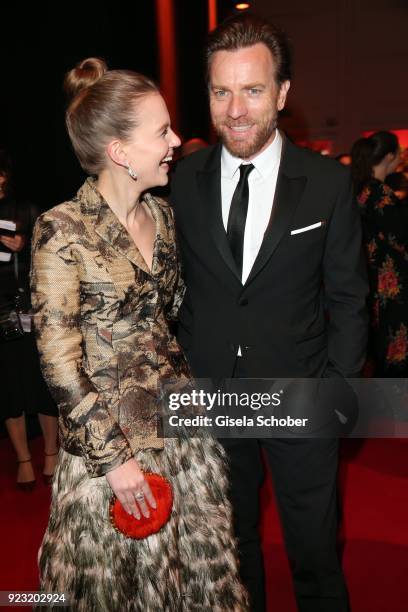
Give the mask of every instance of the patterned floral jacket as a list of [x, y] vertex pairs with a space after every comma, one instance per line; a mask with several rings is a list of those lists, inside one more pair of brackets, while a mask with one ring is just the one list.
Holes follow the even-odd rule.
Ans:
[[33, 237], [31, 281], [35, 328], [43, 375], [59, 408], [59, 423], [62, 447], [69, 453], [83, 456], [90, 476], [99, 476], [119, 466], [141, 448], [163, 448], [164, 440], [160, 436], [159, 400], [163, 381], [181, 382], [188, 380], [188, 369], [183, 355], [169, 329], [168, 322], [176, 313], [183, 294], [171, 208], [162, 200], [146, 195], [145, 200], [157, 225], [151, 272], [130, 236], [95, 187], [93, 179], [88, 179], [72, 201], [66, 202], [43, 214], [36, 222]]

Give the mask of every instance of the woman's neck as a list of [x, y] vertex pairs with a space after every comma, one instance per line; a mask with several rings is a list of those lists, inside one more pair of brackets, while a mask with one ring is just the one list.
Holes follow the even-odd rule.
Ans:
[[141, 196], [141, 191], [136, 181], [118, 181], [111, 173], [105, 172], [101, 172], [96, 182], [96, 187], [120, 221], [125, 227], [129, 227], [133, 222], [139, 207]]
[[385, 165], [381, 163], [373, 167], [373, 175], [376, 179], [382, 181], [380, 182], [384, 182], [387, 175], [387, 169]]

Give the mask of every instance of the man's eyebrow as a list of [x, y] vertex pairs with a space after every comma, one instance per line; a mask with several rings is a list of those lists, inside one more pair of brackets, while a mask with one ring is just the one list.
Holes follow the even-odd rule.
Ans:
[[251, 83], [247, 84], [242, 88], [247, 89], [260, 88], [264, 88], [265, 86], [265, 84], [258, 82], [256, 83]]
[[[243, 89], [264, 88], [265, 88], [265, 84], [260, 82], [255, 82], [257, 83], [251, 83], [245, 84], [240, 88]], [[213, 84], [209, 87], [212, 89], [220, 89], [228, 91], [228, 87], [223, 86], [221, 85]]]

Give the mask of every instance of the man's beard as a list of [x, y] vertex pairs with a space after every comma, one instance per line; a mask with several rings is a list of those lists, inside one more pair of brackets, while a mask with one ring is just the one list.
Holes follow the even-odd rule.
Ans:
[[215, 131], [216, 131], [222, 143], [233, 156], [243, 159], [248, 159], [256, 155], [264, 146], [270, 138], [277, 126], [277, 116], [275, 115], [262, 122], [256, 124], [257, 128], [254, 138], [248, 141], [242, 140], [234, 140], [230, 139], [225, 136], [224, 128], [227, 127], [239, 126], [243, 122], [232, 122], [226, 123], [225, 121], [220, 124], [213, 123]]

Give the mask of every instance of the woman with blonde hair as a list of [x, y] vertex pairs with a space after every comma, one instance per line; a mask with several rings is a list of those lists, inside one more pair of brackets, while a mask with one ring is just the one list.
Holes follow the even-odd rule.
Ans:
[[[39, 554], [42, 592], [64, 592], [73, 611], [136, 611], [247, 610], [246, 597], [238, 578], [223, 451], [213, 438], [165, 439], [158, 434], [158, 407], [162, 385], [169, 380], [182, 386], [190, 377], [184, 356], [169, 329], [169, 320], [176, 314], [182, 291], [171, 207], [162, 200], [150, 196], [147, 189], [168, 183], [169, 162], [180, 141], [172, 130], [165, 103], [152, 80], [131, 71], [107, 70], [104, 61], [89, 57], [67, 74], [65, 85], [71, 99], [66, 115], [67, 130], [81, 166], [90, 175], [75, 197], [42, 215], [36, 224], [33, 241], [32, 290], [37, 338], [44, 376], [58, 404], [62, 448], [54, 481], [51, 515]], [[127, 538], [113, 528], [108, 517], [112, 492], [136, 521], [153, 513], [157, 503], [145, 473], [157, 472], [169, 480], [173, 491], [172, 516], [159, 532], [139, 540]]]

